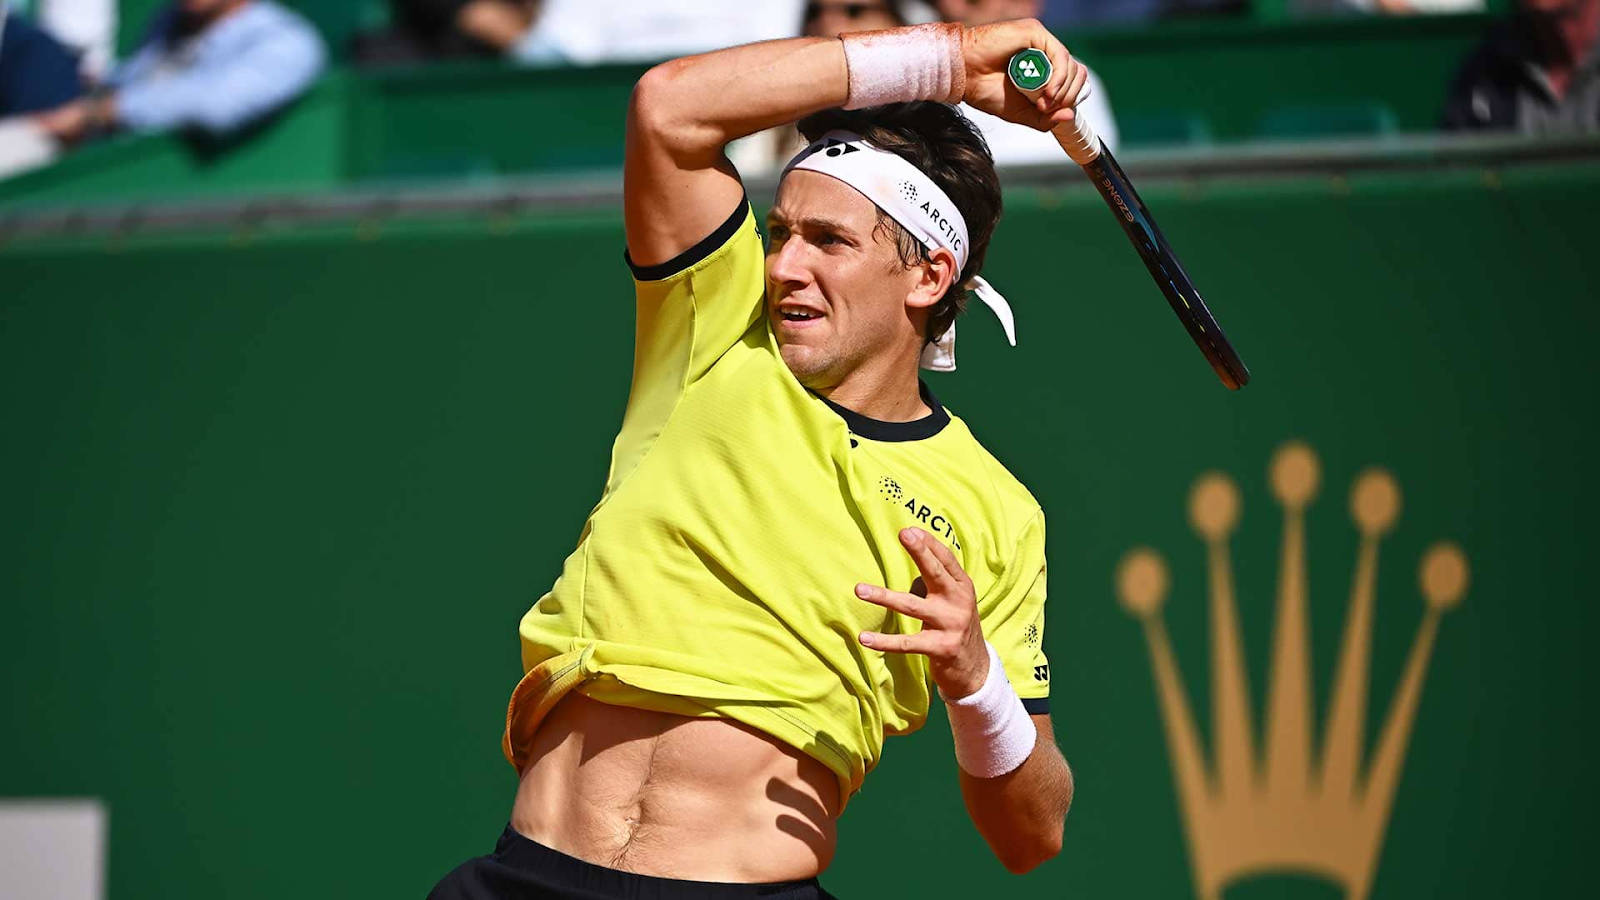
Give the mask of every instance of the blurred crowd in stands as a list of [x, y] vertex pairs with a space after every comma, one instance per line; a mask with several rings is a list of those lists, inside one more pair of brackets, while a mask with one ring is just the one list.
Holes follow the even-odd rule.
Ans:
[[[35, 167], [93, 139], [111, 134], [180, 131], [202, 141], [246, 141], [254, 128], [306, 92], [329, 64], [328, 44], [302, 12], [319, 0], [175, 0], [155, 9], [121, 59], [115, 59], [118, 0], [0, 0], [0, 177]], [[663, 59], [722, 46], [795, 34], [826, 35], [938, 20], [972, 23], [1035, 16], [1064, 33], [1084, 25], [1126, 27], [1176, 17], [1248, 15], [1264, 0], [654, 0], [611, 4], [592, 0], [386, 0], [381, 23], [358, 31], [336, 55], [357, 67], [420, 65], [453, 58], [496, 57], [526, 66], [570, 66]], [[1440, 124], [1445, 130], [1497, 130], [1536, 134], [1600, 132], [1600, 0], [1512, 0], [1513, 12], [1497, 19], [1448, 87]], [[1484, 0], [1272, 0], [1282, 12], [1305, 15], [1434, 13], [1482, 10]], [[1049, 136], [966, 109], [980, 125], [1001, 164], [1055, 159], [1060, 154]], [[746, 139], [729, 150], [743, 169], [771, 168], [797, 149], [799, 137], [790, 127]], [[1093, 76], [1085, 114], [1110, 146], [1117, 144], [1118, 128], [1107, 89]], [[385, 0], [324, 0], [331, 2], [383, 4]]]
[[[0, 162], [0, 172], [37, 166], [85, 140], [119, 131], [139, 132], [186, 131], [214, 140], [231, 139], [305, 92], [327, 65], [327, 50], [317, 30], [300, 14], [268, 0], [178, 0], [162, 8], [146, 26], [136, 47], [117, 64], [97, 73], [92, 55], [79, 52], [61, 38], [6, 8], [0, 8]], [[109, 20], [106, 1], [69, 0], [81, 14]]]

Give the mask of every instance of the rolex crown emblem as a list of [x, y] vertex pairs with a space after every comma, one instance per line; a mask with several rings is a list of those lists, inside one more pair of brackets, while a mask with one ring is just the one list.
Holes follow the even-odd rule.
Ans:
[[1365, 900], [1369, 895], [1441, 616], [1459, 603], [1468, 585], [1468, 564], [1454, 543], [1436, 542], [1422, 556], [1417, 573], [1425, 610], [1371, 756], [1363, 760], [1379, 541], [1398, 521], [1401, 496], [1394, 478], [1383, 469], [1369, 468], [1354, 480], [1349, 507], [1360, 538], [1348, 607], [1319, 747], [1314, 747], [1304, 512], [1318, 491], [1319, 463], [1310, 447], [1294, 441], [1277, 449], [1270, 468], [1271, 489], [1285, 513], [1262, 747], [1256, 746], [1244, 650], [1234, 592], [1229, 540], [1240, 518], [1241, 502], [1235, 483], [1220, 472], [1201, 475], [1191, 489], [1188, 518], [1207, 549], [1211, 654], [1212, 748], [1203, 748], [1161, 613], [1169, 583], [1166, 565], [1155, 551], [1138, 547], [1125, 555], [1114, 576], [1120, 604], [1142, 624], [1152, 662], [1160, 710], [1197, 894], [1204, 900], [1220, 900], [1225, 887], [1248, 877], [1275, 872], [1303, 872], [1340, 884], [1347, 900]]

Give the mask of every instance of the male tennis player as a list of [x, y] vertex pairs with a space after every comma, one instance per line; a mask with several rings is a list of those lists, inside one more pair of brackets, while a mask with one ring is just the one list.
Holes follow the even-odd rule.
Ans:
[[[636, 348], [631, 392], [604, 491], [555, 585], [523, 618], [520, 629], [526, 675], [512, 694], [503, 749], [521, 776], [511, 818], [494, 854], [464, 863], [436, 887], [433, 897], [828, 897], [816, 880], [834, 856], [837, 818], [882, 754], [884, 739], [922, 726], [935, 685], [951, 719], [960, 787], [972, 820], [1007, 869], [1023, 873], [1058, 852], [1073, 783], [1047, 715], [1048, 667], [1041, 649], [1045, 592], [1044, 519], [1036, 501], [918, 381], [918, 367], [953, 368], [954, 319], [969, 286], [1010, 325], [1006, 304], [977, 276], [1000, 210], [999, 184], [981, 136], [948, 105], [959, 101], [1041, 129], [1069, 118], [1084, 75], [1057, 40], [1031, 19], [975, 28], [938, 24], [825, 39], [805, 38], [748, 45], [667, 62], [640, 79], [629, 111], [625, 171], [626, 254], [637, 284]], [[765, 252], [739, 176], [722, 152], [729, 140], [798, 119], [811, 144], [786, 169], [769, 217]], [[1046, 49], [1057, 67], [1037, 105], [1006, 85], [1008, 57], [1027, 45]]]

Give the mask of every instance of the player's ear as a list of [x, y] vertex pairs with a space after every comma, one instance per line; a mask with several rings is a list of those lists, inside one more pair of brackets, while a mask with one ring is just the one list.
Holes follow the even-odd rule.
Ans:
[[929, 308], [941, 299], [959, 274], [953, 252], [941, 246], [930, 253], [930, 261], [917, 264], [912, 270], [917, 276], [906, 301], [908, 307], [918, 309]]

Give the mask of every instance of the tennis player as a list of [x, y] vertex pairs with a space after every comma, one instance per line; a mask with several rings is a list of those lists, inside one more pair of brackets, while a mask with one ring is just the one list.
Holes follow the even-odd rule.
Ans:
[[[741, 46], [660, 64], [638, 82], [629, 111], [625, 169], [626, 259], [636, 282], [636, 343], [631, 391], [606, 485], [554, 587], [529, 610], [519, 626], [526, 674], [511, 696], [503, 749], [521, 777], [510, 820], [494, 853], [462, 864], [434, 888], [433, 898], [590, 897], [829, 897], [816, 880], [835, 854], [837, 818], [882, 756], [886, 737], [919, 729], [935, 692], [948, 708], [960, 788], [973, 823], [1008, 870], [1024, 873], [1058, 852], [1073, 783], [1048, 717], [1049, 668], [1041, 647], [1046, 588], [1043, 514], [1034, 498], [919, 381], [918, 368], [954, 368], [954, 321], [971, 289], [1012, 329], [1006, 302], [977, 276], [1001, 209], [1000, 187], [982, 137], [949, 105], [959, 101], [1041, 130], [1070, 118], [1085, 72], [1041, 25], [1029, 19], [974, 28], [945, 24]], [[728, 141], [797, 119], [810, 144], [785, 169], [762, 239], [738, 174], [722, 153]], [[1009, 57], [1029, 45], [1047, 51], [1055, 74], [1036, 104], [1006, 84]]]

